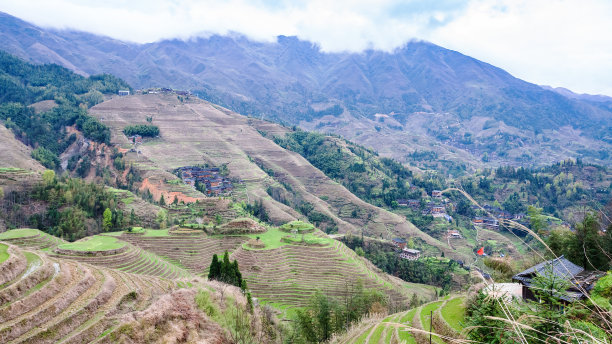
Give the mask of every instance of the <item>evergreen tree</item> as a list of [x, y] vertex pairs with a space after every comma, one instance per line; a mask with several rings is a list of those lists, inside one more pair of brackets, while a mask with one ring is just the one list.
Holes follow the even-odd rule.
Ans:
[[164, 206], [166, 205], [165, 200], [163, 194], [162, 194], [160, 198], [159, 204], [161, 205], [159, 206]]
[[219, 278], [221, 274], [221, 263], [219, 262], [217, 254], [214, 254], [212, 260], [209, 270], [208, 279], [211, 280], [215, 279], [219, 279]]
[[237, 260], [234, 260], [232, 264], [232, 272], [233, 284], [235, 284], [237, 286], [242, 287], [242, 282], [243, 282], [241, 273], [240, 273]]
[[233, 281], [232, 275], [234, 275], [233, 267], [229, 259], [229, 255], [228, 251], [225, 251], [221, 265], [221, 269], [220, 280], [226, 283], [230, 284], [234, 284]]

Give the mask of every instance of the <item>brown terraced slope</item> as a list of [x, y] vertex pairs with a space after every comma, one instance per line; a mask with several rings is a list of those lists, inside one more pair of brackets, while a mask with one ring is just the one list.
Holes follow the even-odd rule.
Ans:
[[[127, 153], [127, 159], [144, 174], [143, 188], [148, 188], [156, 197], [173, 192], [189, 202], [204, 196], [190, 187], [163, 182], [177, 178], [170, 171], [182, 166], [206, 163], [217, 166], [227, 163], [231, 178], [243, 180], [246, 186], [237, 188], [234, 197], [244, 201], [262, 200], [272, 221], [277, 224], [303, 217], [297, 211], [271, 198], [266, 191], [267, 187], [282, 184], [289, 185], [295, 196], [314, 205], [315, 209], [331, 217], [337, 225], [340, 233], [352, 232], [359, 233], [364, 230], [365, 234], [390, 239], [395, 236], [417, 236], [451, 257], [464, 258], [443, 243], [422, 232], [404, 218], [364, 202], [339, 184], [330, 179], [298, 154], [284, 149], [259, 133], [264, 130], [268, 135], [284, 135], [288, 129], [276, 124], [246, 117], [193, 97], [185, 99], [174, 94], [145, 94], [111, 99], [92, 108], [89, 112], [111, 127], [113, 143], [124, 148], [132, 148], [122, 130], [128, 124], [147, 124], [146, 117], [152, 117], [152, 123], [160, 128], [160, 137], [147, 140], [138, 148], [139, 152]], [[351, 218], [352, 209], [359, 209], [359, 217]]]
[[[131, 274], [115, 270], [50, 256], [38, 250], [22, 249], [9, 243], [0, 243], [0, 245], [8, 245], [9, 258], [0, 264], [0, 343], [88, 343], [95, 342], [108, 343], [115, 342], [116, 332], [122, 323], [122, 317], [128, 313], [147, 309], [158, 296], [171, 291], [177, 286], [175, 282], [154, 277]], [[29, 238], [19, 243], [34, 248], [47, 240], [40, 238]]]

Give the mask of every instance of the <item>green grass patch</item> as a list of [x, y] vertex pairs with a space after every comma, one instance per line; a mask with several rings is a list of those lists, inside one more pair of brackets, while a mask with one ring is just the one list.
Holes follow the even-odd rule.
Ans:
[[9, 239], [13, 239], [25, 237], [34, 236], [43, 233], [37, 229], [23, 228], [19, 229], [15, 229], [0, 233], [0, 240]]
[[[420, 313], [420, 318], [422, 326], [425, 331], [429, 331], [431, 322], [430, 313], [434, 311], [439, 308], [443, 301], [437, 301], [423, 306]], [[438, 338], [434, 336], [433, 338], [433, 342], [438, 343], [442, 343], [442, 341]], [[432, 332], [436, 334], [435, 329], [432, 329]]]
[[416, 312], [416, 308], [409, 311], [399, 319], [399, 322], [402, 323], [406, 323], [411, 324], [413, 319]]
[[116, 231], [114, 232], [109, 232], [100, 234], [100, 235], [107, 236], [117, 237], [121, 236], [124, 232], [125, 231]]
[[0, 263], [4, 262], [5, 261], [9, 258], [8, 247], [8, 245], [2, 244], [0, 244]]
[[[261, 242], [263, 242], [266, 246], [260, 250], [264, 250], [275, 249], [288, 244], [297, 244], [301, 242], [303, 237], [304, 242], [307, 244], [332, 245], [335, 240], [328, 238], [321, 238], [316, 236], [312, 233], [298, 234], [294, 236], [289, 235], [284, 231], [278, 228], [270, 228], [264, 233], [249, 234], [248, 237], [253, 238], [259, 237]], [[244, 243], [243, 248], [248, 249], [254, 249], [245, 244]], [[288, 236], [292, 238], [282, 239]]]
[[380, 339], [385, 328], [386, 327], [382, 324], [379, 324], [375, 329], [370, 338], [368, 342], [369, 343], [378, 343]]
[[300, 221], [292, 221], [290, 222], [285, 224], [281, 226], [280, 225], [280, 229], [286, 232], [298, 231], [296, 232], [299, 234], [306, 233], [314, 231], [315, 227], [311, 224]]
[[357, 344], [365, 344], [365, 342], [372, 328], [373, 327], [368, 327], [368, 329], [361, 334], [355, 341], [354, 343]]
[[447, 302], [445, 306], [441, 309], [441, 313], [444, 320], [454, 329], [459, 332], [461, 332], [462, 328], [461, 324], [464, 320], [465, 314], [465, 307], [463, 306], [464, 298], [462, 297], [457, 297]]
[[25, 170], [20, 168], [8, 167], [0, 167], [0, 173], [14, 173], [25, 172], [29, 172]]
[[97, 236], [90, 237], [71, 243], [63, 244], [58, 246], [59, 249], [78, 251], [101, 251], [117, 249], [125, 246], [126, 243], [118, 240], [117, 238], [111, 236], [95, 235]]
[[417, 343], [411, 332], [406, 330], [402, 330], [401, 326], [399, 329], [398, 327], [398, 332], [400, 340], [403, 343], [413, 344], [417, 344]]
[[146, 237], [164, 237], [169, 236], [169, 234], [168, 229], [157, 229], [159, 230], [151, 229], [147, 229], [144, 235]]

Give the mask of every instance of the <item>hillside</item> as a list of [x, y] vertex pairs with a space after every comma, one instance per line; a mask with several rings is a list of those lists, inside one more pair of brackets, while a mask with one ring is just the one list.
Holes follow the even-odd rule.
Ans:
[[[364, 202], [342, 186], [330, 179], [298, 154], [286, 150], [259, 134], [278, 135], [288, 132], [287, 128], [268, 122], [245, 117], [204, 101], [191, 97], [185, 99], [172, 94], [144, 94], [111, 99], [92, 108], [90, 112], [111, 128], [111, 143], [127, 149], [131, 147], [121, 130], [128, 124], [146, 123], [146, 117], [152, 117], [152, 123], [160, 128], [160, 136], [148, 140], [138, 147], [139, 152], [129, 152], [124, 156], [127, 162], [140, 171], [143, 180], [139, 187], [141, 192], [149, 190], [158, 201], [162, 194], [190, 201], [204, 197], [199, 192], [181, 183], [173, 182], [178, 178], [170, 172], [182, 166], [205, 164], [213, 166], [227, 166], [230, 178], [240, 183], [234, 193], [234, 198], [250, 203], [261, 199], [271, 221], [278, 224], [316, 213], [322, 228], [336, 227], [339, 233], [360, 233], [390, 239], [397, 235], [418, 237], [428, 244], [451, 256], [455, 254], [447, 245], [424, 234], [404, 218]], [[271, 186], [291, 195], [296, 209], [278, 201], [268, 194]]]
[[[237, 288], [214, 281], [207, 281], [197, 278], [177, 278], [169, 279], [138, 274], [87, 263], [48, 254], [54, 245], [65, 246], [61, 241], [49, 240], [47, 235], [30, 229], [23, 229], [0, 233], [0, 277], [0, 340], [4, 343], [133, 343], [202, 342], [229, 343], [235, 340], [237, 331], [247, 331], [247, 338], [252, 336], [269, 343], [275, 343], [281, 329], [274, 322], [274, 317], [256, 305], [252, 305]], [[98, 251], [101, 260], [104, 251]], [[51, 243], [51, 247], [39, 249]], [[241, 326], [235, 324], [244, 321]]]
[[[465, 295], [456, 295], [445, 299], [425, 304], [400, 313], [392, 314], [385, 318], [374, 317], [363, 321], [346, 333], [331, 341], [331, 343], [340, 344], [360, 343], [364, 344], [389, 343], [405, 343], [412, 344], [429, 342], [430, 324], [432, 334], [432, 343], [444, 343], [464, 340], [462, 323], [465, 315]], [[429, 316], [433, 315], [433, 324]]]
[[18, 168], [30, 171], [41, 171], [45, 168], [40, 163], [31, 157], [31, 153], [32, 149], [16, 139], [13, 133], [3, 125], [0, 125], [0, 142], [2, 142], [0, 149], [0, 167], [6, 168], [9, 167]]
[[169, 40], [139, 45], [81, 32], [45, 30], [3, 13], [1, 48], [33, 61], [58, 63], [81, 73], [91, 74], [106, 72], [122, 77], [135, 87], [168, 87], [191, 90], [203, 98], [241, 113], [299, 125], [304, 128], [336, 133], [404, 162], [411, 160], [407, 155], [419, 151], [435, 153], [451, 169], [467, 169], [499, 164], [546, 165], [568, 158], [581, 156], [590, 161], [610, 164], [610, 130], [612, 115], [610, 101], [567, 95], [519, 80], [499, 68], [430, 43], [413, 41], [392, 52], [368, 51], [361, 53], [325, 53], [312, 43], [281, 35], [276, 43], [253, 42], [242, 36], [214, 36], [186, 41]]

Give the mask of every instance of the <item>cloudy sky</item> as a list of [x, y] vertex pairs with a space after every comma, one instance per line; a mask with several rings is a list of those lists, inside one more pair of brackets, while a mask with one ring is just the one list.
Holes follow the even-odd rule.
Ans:
[[505, 69], [517, 77], [534, 83], [565, 87], [577, 92], [612, 95], [612, 0], [314, 0], [310, 1], [228, 0], [0, 0], [0, 10], [45, 27], [78, 29], [141, 43], [176, 37], [187, 39], [194, 36], [215, 33], [239, 32], [258, 40], [273, 41], [277, 35], [296, 35], [301, 38], [316, 42], [326, 51], [358, 51], [369, 48], [391, 50], [412, 39], [422, 39], [461, 52]]

